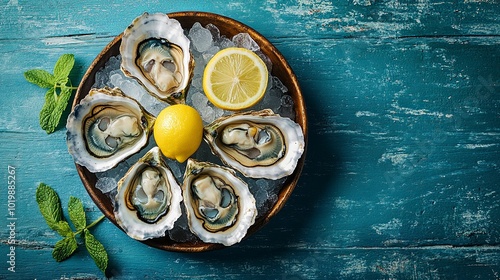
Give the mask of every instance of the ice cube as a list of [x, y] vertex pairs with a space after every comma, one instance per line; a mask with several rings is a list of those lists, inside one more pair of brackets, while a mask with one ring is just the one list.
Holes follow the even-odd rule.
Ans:
[[207, 124], [213, 122], [215, 118], [215, 113], [213, 108], [209, 106], [207, 106], [201, 111], [203, 112], [202, 116], [201, 116], [204, 123]]
[[113, 85], [113, 87], [117, 87], [122, 88], [123, 79], [122, 75], [118, 73], [115, 73], [111, 74], [110, 72], [110, 81]]
[[192, 106], [193, 108], [192, 98], [193, 94], [197, 91], [197, 89], [193, 87], [190, 87], [190, 88], [186, 97], [186, 104]]
[[110, 76], [115, 73], [120, 68], [121, 56], [119, 55], [117, 56], [113, 56], [108, 59], [103, 67], [96, 72], [94, 85], [91, 87], [97, 88], [101, 88], [105, 86], [113, 87], [113, 86], [110, 81]]
[[111, 205], [115, 205], [115, 200], [117, 193], [117, 188], [114, 189], [108, 193], [106, 194], [110, 200], [111, 204]]
[[229, 47], [233, 47], [235, 46], [234, 42], [229, 39], [225, 37], [221, 37], [219, 41], [217, 42], [217, 46], [219, 46], [221, 50], [222, 49], [229, 48]]
[[264, 97], [263, 103], [264, 103], [266, 108], [269, 108], [276, 112], [281, 104], [281, 99], [282, 93], [281, 91], [274, 88], [271, 88], [267, 94]]
[[288, 91], [287, 87], [283, 84], [279, 78], [275, 76], [273, 76], [272, 79], [272, 84], [273, 88], [275, 88], [281, 90], [283, 94], [284, 93], [288, 92]]
[[196, 50], [199, 52], [203, 52], [207, 50], [212, 46], [213, 42], [212, 37], [212, 33], [207, 29], [201, 26], [200, 22], [196, 22], [192, 27], [189, 32], [188, 34], [190, 38], [194, 48]]
[[268, 189], [269, 185], [268, 181], [264, 179], [258, 179], [255, 183], [257, 188], [263, 189], [266, 190]]
[[204, 60], [203, 61], [201, 54], [200, 57], [197, 59], [195, 59], [196, 63], [194, 70], [193, 69], [193, 74], [196, 76], [202, 77], [205, 67], [206, 64]]
[[134, 91], [137, 96], [136, 100], [145, 108], [149, 109], [152, 106], [157, 103], [161, 102], [161, 101], [147, 92], [139, 88], [133, 87], [135, 88], [131, 88], [130, 91]]
[[272, 69], [272, 62], [269, 57], [265, 55], [261, 50], [255, 52], [264, 62], [265, 63], [269, 73], [271, 73]]
[[252, 51], [257, 51], [261, 49], [258, 45], [251, 37], [248, 33], [240, 33], [233, 36], [232, 40], [236, 47], [239, 47], [248, 49]]
[[220, 50], [219, 47], [215, 46], [212, 46], [202, 54], [203, 60], [204, 58], [205, 63], [209, 63], [207, 62]]
[[283, 95], [281, 98], [280, 105], [277, 111], [277, 113], [281, 115], [283, 117], [287, 117], [293, 120], [295, 119], [294, 103], [293, 98], [289, 95]]
[[97, 183], [96, 181], [95, 187], [101, 191], [104, 194], [108, 193], [117, 188], [117, 180], [116, 182], [115, 178], [109, 177], [100, 177], [102, 178], [98, 178]]
[[206, 25], [205, 28], [210, 31], [212, 35], [213, 41], [216, 41], [220, 39], [220, 29], [219, 31], [218, 27], [211, 23], [210, 23]]
[[293, 98], [289, 95], [283, 95], [281, 98], [281, 106], [286, 107], [293, 107], [294, 103]]
[[291, 120], [295, 120], [295, 112], [293, 108], [294, 107], [288, 107], [280, 106], [276, 112], [278, 114], [283, 117], [290, 118]]
[[268, 193], [266, 190], [262, 189], [257, 189], [254, 195], [255, 200], [256, 202], [256, 206], [259, 214], [267, 211], [267, 208], [264, 208], [268, 199]]
[[202, 110], [206, 107], [207, 107], [207, 104], [208, 100], [204, 93], [198, 92], [194, 92], [196, 93], [192, 94], [191, 98], [193, 105], [193, 107], [201, 111]]
[[106, 67], [110, 69], [119, 69], [120, 67], [121, 60], [121, 56], [111, 56], [105, 64]]
[[214, 113], [215, 119], [216, 119], [224, 115], [224, 110], [220, 108], [216, 107], [213, 107], [214, 111]]
[[152, 104], [146, 108], [145, 109], [154, 116], [158, 116], [159, 113], [164, 109], [170, 105], [164, 102], [157, 101], [157, 102]]
[[192, 80], [191, 87], [196, 90], [202, 90], [202, 76], [200, 75], [194, 75]]

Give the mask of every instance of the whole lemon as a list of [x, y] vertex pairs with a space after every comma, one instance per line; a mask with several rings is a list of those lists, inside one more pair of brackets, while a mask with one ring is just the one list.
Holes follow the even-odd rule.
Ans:
[[198, 112], [193, 107], [182, 104], [176, 104], [165, 108], [158, 115], [154, 125], [154, 138], [162, 153], [167, 157], [182, 163], [197, 150], [201, 143], [203, 134], [203, 122]]

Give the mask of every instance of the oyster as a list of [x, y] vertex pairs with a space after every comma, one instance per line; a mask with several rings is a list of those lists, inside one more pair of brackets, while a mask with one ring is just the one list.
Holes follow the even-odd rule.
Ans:
[[125, 175], [118, 183], [118, 190], [115, 198], [114, 213], [117, 222], [126, 233], [133, 238], [139, 240], [144, 240], [164, 236], [167, 230], [172, 229], [176, 220], [181, 216], [181, 206], [182, 196], [180, 187], [171, 171], [166, 164], [161, 158], [161, 154], [158, 147], [154, 147], [148, 152], [135, 164], [131, 167]]
[[206, 162], [199, 162], [189, 158], [184, 176], [184, 181], [182, 187], [185, 206], [190, 230], [204, 242], [215, 243], [221, 243], [226, 246], [230, 246], [240, 241], [245, 236], [248, 229], [255, 221], [257, 211], [254, 197], [250, 192], [246, 183], [239, 179], [231, 169]]
[[120, 52], [122, 59], [121, 68], [125, 75], [135, 78], [155, 97], [171, 104], [185, 103], [185, 97], [193, 74], [194, 64], [194, 60], [190, 50], [190, 41], [184, 34], [183, 30], [180, 24], [177, 20], [169, 18], [166, 14], [160, 13], [151, 14], [145, 13], [135, 19], [129, 27], [124, 31], [120, 48]]
[[239, 113], [219, 118], [204, 128], [204, 139], [209, 144], [212, 151], [217, 156], [227, 165], [236, 169], [247, 177], [258, 178], [278, 179], [290, 175], [294, 171], [298, 161], [305, 149], [305, 142], [301, 127], [289, 118], [285, 118], [273, 113], [270, 109], [258, 111]]
[[87, 96], [80, 101], [75, 107], [68, 117], [67, 124], [67, 144], [69, 152], [77, 164], [84, 166], [91, 172], [100, 172], [110, 169], [129, 156], [137, 152], [147, 144], [149, 136], [152, 130], [155, 118], [144, 110], [135, 100], [124, 96], [120, 89], [116, 88], [112, 89], [107, 87], [100, 89], [92, 89]]

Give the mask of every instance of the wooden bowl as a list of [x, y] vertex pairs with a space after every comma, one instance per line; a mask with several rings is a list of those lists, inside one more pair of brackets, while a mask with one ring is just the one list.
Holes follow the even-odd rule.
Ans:
[[[168, 16], [178, 20], [184, 28], [190, 28], [195, 22], [199, 22], [204, 26], [211, 23], [218, 27], [221, 34], [229, 38], [239, 33], [245, 32], [250, 34], [260, 47], [262, 52], [269, 57], [273, 64], [271, 75], [277, 76], [288, 89], [288, 93], [292, 96], [295, 105], [296, 121], [302, 128], [307, 144], [307, 128], [305, 104], [295, 75], [285, 59], [277, 49], [263, 36], [251, 28], [233, 19], [212, 13], [200, 12], [178, 12], [168, 14]], [[87, 95], [95, 81], [95, 75], [98, 70], [103, 67], [110, 57], [118, 55], [122, 34], [120, 34], [106, 46], [103, 50], [95, 59], [86, 72], [77, 90], [73, 104], [73, 108]], [[305, 156], [304, 152], [293, 174], [288, 177], [278, 195], [278, 199], [274, 206], [265, 214], [258, 218], [248, 231], [246, 237], [255, 232], [266, 224], [282, 208], [294, 189], [300, 176], [304, 163]], [[95, 187], [97, 179], [95, 175], [80, 165], [75, 166], [88, 193], [99, 208], [109, 220], [119, 227], [116, 222], [113, 212], [113, 205], [108, 197]], [[165, 237], [147, 240], [142, 242], [150, 246], [169, 251], [190, 252], [200, 252], [225, 247], [220, 244], [205, 243], [200, 240], [182, 243], [171, 240], [168, 235]]]

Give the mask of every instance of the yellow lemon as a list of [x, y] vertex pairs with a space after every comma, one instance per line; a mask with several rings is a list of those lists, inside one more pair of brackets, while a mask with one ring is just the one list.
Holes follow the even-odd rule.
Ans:
[[258, 55], [248, 49], [232, 47], [224, 49], [215, 54], [206, 65], [203, 76], [203, 89], [208, 99], [217, 107], [228, 110], [240, 110], [248, 108], [254, 105], [261, 100], [264, 95], [268, 81], [268, 73], [266, 65]]
[[167, 157], [182, 163], [197, 150], [202, 140], [203, 130], [203, 122], [198, 112], [192, 107], [182, 104], [177, 104], [164, 108], [159, 114], [155, 122], [153, 134], [156, 142], [162, 153]]

